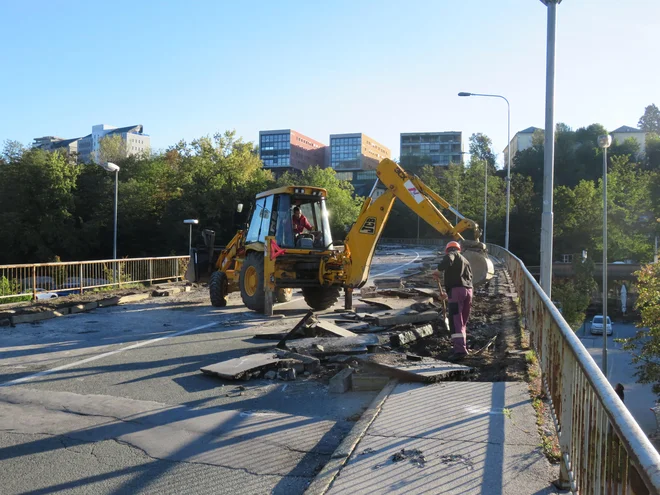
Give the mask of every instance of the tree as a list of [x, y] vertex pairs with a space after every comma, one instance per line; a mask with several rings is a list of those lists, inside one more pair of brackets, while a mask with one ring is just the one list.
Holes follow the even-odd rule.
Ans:
[[554, 280], [552, 291], [553, 299], [561, 302], [563, 318], [572, 326], [576, 327], [584, 321], [586, 311], [589, 306], [593, 292], [597, 289], [597, 285], [593, 277], [594, 263], [588, 257], [585, 261], [574, 257], [573, 266], [575, 275], [572, 279]]
[[0, 156], [1, 159], [6, 162], [16, 161], [20, 159], [22, 155], [27, 149], [18, 141], [12, 140], [7, 140], [4, 142], [2, 154]]
[[640, 312], [641, 320], [637, 327], [648, 329], [639, 330], [635, 336], [629, 339], [624, 339], [624, 349], [632, 352], [632, 362], [638, 366], [635, 375], [640, 383], [653, 383], [653, 392], [660, 396], [660, 264], [651, 264], [645, 266], [636, 274], [638, 278], [637, 287], [639, 292], [635, 307]]
[[495, 162], [496, 158], [495, 154], [492, 150], [492, 140], [486, 135], [482, 133], [474, 133], [469, 139], [469, 151], [471, 155], [471, 159], [486, 161], [492, 169], [494, 173]]
[[116, 163], [125, 159], [128, 155], [126, 143], [120, 134], [109, 134], [100, 139], [99, 144], [99, 157], [98, 159], [101, 164], [109, 162]]
[[638, 127], [642, 130], [648, 132], [653, 132], [660, 135], [660, 110], [655, 104], [651, 104], [645, 108], [644, 114], [640, 118], [638, 122]]
[[55, 255], [75, 249], [78, 240], [75, 230], [75, 220], [73, 214], [76, 183], [79, 172], [78, 167], [69, 163], [65, 155], [59, 152], [52, 153], [37, 149], [24, 150], [20, 156], [13, 155], [7, 164], [0, 168], [0, 259], [0, 263], [40, 262], [53, 259]]
[[646, 159], [646, 169], [654, 171], [660, 171], [660, 136], [655, 133], [649, 133], [646, 137], [645, 149]]
[[354, 224], [359, 214], [364, 198], [353, 196], [354, 190], [350, 182], [338, 179], [335, 170], [329, 168], [323, 169], [318, 166], [313, 166], [301, 172], [300, 176], [295, 176], [289, 172], [285, 173], [277, 182], [278, 187], [293, 184], [301, 184], [325, 188], [327, 192], [327, 207], [329, 211], [332, 234], [335, 240], [344, 238], [346, 233], [345, 228]]

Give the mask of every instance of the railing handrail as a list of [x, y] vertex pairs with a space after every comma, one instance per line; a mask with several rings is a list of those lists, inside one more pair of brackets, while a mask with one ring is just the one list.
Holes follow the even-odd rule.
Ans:
[[488, 244], [488, 250], [493, 254], [497, 255], [496, 251], [500, 250], [520, 265], [527, 280], [538, 294], [546, 309], [551, 315], [572, 352], [608, 416], [613, 427], [620, 438], [628, 454], [633, 461], [648, 488], [654, 487], [656, 491], [660, 492], [660, 455], [628, 410], [621, 402], [606, 378], [592, 357], [558, 310], [520, 259], [500, 246]]
[[5, 265], [0, 264], [0, 269], [10, 269], [34, 267], [47, 267], [54, 266], [59, 267], [85, 264], [104, 263], [124, 262], [133, 261], [165, 260], [172, 259], [189, 259], [189, 255], [182, 255], [180, 256], [150, 257], [130, 258], [106, 259], [97, 260], [75, 261], [50, 262], [46, 263], [9, 264]]

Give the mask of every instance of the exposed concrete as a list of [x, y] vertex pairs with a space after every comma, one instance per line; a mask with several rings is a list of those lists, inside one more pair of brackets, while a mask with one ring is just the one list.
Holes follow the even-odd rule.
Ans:
[[350, 368], [345, 368], [340, 371], [334, 376], [330, 379], [329, 384], [329, 393], [341, 394], [347, 392], [351, 387], [351, 376], [354, 370]]
[[[526, 383], [516, 382], [479, 383], [475, 382], [448, 382], [434, 385], [403, 384], [398, 386], [385, 402], [379, 415], [372, 424], [329, 490], [328, 494], [426, 494], [431, 493], [480, 494], [487, 493], [512, 495], [558, 493], [551, 483], [558, 473], [557, 468], [550, 465], [540, 449], [534, 414]], [[425, 462], [422, 467], [409, 461], [393, 462], [392, 457], [402, 449], [419, 449], [424, 456]]]
[[122, 296], [119, 297], [118, 304], [125, 304], [143, 301], [150, 298], [150, 294], [146, 293], [141, 293], [137, 294], [134, 294]]
[[401, 346], [417, 340], [422, 339], [431, 335], [434, 333], [433, 327], [429, 324], [427, 325], [420, 326], [410, 330], [393, 334], [390, 337], [390, 342], [392, 346]]

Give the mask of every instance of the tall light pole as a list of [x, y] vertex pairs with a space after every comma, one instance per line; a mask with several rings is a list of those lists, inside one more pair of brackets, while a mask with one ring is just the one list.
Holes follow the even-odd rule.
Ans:
[[117, 228], [118, 194], [118, 174], [120, 167], [112, 162], [107, 162], [101, 166], [107, 171], [115, 173], [115, 187], [114, 210], [114, 229], [113, 252], [113, 259], [117, 259]]
[[[505, 237], [505, 249], [509, 250], [509, 238], [510, 198], [510, 185], [511, 181], [510, 177], [511, 161], [511, 154], [509, 151], [508, 155], [507, 166], [506, 189], [506, 214]], [[501, 95], [486, 94], [482, 94], [467, 92], [461, 92], [457, 95], [462, 97], [475, 96], [501, 98], [507, 103], [507, 142], [510, 150], [510, 104], [507, 98]], [[484, 221], [484, 243], [485, 241], [485, 234], [486, 226]]]
[[[655, 238], [654, 257], [654, 263], [658, 263], [658, 235], [656, 232]], [[655, 220], [657, 221], [656, 222], [660, 223], [660, 218], [659, 218]]]
[[183, 221], [184, 224], [188, 224], [189, 226], [189, 255], [192, 255], [192, 229], [193, 225], [197, 225], [199, 223], [198, 219], [187, 219]]
[[488, 198], [488, 161], [484, 159], [485, 165], [485, 178], [484, 201], [484, 212], [483, 235], [483, 242], [486, 243], [487, 241], [487, 220]]
[[551, 297], [552, 279], [553, 233], [553, 197], [554, 165], [554, 138], [555, 134], [554, 115], [555, 52], [556, 7], [562, 0], [541, 0], [547, 7], [548, 12], [547, 19], [547, 43], [546, 66], [546, 92], [544, 158], [543, 203], [541, 238], [541, 262], [540, 277], [541, 287], [549, 298]]
[[598, 145], [603, 151], [603, 242], [603, 271], [602, 275], [603, 283], [603, 331], [602, 354], [602, 371], [607, 378], [607, 314], [608, 310], [607, 303], [607, 296], [608, 292], [607, 287], [607, 245], [608, 241], [607, 236], [607, 148], [611, 145], [612, 139], [610, 135], [603, 135], [598, 137]]

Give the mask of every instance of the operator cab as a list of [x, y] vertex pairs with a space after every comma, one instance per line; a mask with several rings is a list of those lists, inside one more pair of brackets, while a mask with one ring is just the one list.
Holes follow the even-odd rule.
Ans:
[[279, 247], [292, 249], [326, 250], [332, 248], [332, 238], [330, 229], [328, 212], [326, 206], [326, 189], [307, 186], [287, 186], [260, 193], [256, 198], [251, 217], [246, 239], [246, 243], [259, 242], [265, 243], [266, 236], [274, 236]]

